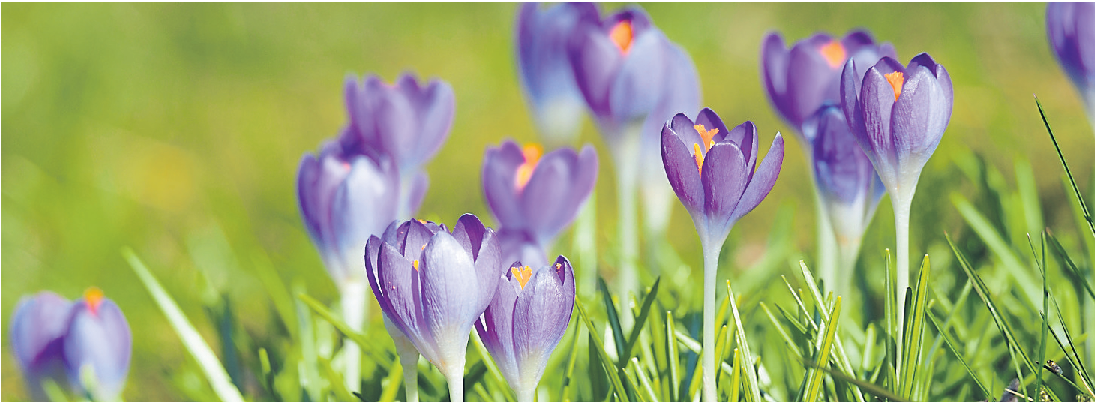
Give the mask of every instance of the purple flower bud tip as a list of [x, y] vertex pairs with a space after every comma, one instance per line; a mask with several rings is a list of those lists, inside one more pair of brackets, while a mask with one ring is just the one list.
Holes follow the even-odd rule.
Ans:
[[756, 128], [749, 120], [731, 130], [727, 129], [717, 114], [706, 108], [701, 110], [694, 122], [681, 112], [665, 123], [662, 132], [662, 160], [671, 186], [692, 217], [697, 228], [705, 242], [723, 240], [735, 222], [756, 207], [771, 190], [780, 171], [783, 157], [783, 140], [780, 134], [776, 135], [765, 159], [757, 166], [758, 142]]
[[370, 75], [360, 82], [352, 75], [347, 77], [345, 87], [345, 100], [350, 118], [350, 124], [340, 141], [347, 152], [372, 156], [383, 155], [390, 157], [399, 171], [404, 174], [415, 172], [426, 161], [436, 154], [447, 137], [452, 125], [455, 108], [455, 98], [452, 88], [447, 82], [437, 79], [430, 80], [424, 87], [412, 73], [406, 72], [393, 84], [384, 83], [377, 75]]
[[885, 189], [882, 184], [870, 161], [856, 141], [840, 108], [834, 105], [825, 105], [805, 121], [802, 126], [809, 132], [817, 133], [813, 143], [813, 153], [812, 157], [815, 179], [826, 211], [840, 239], [859, 239], [866, 228]]
[[488, 306], [506, 267], [500, 263], [500, 249], [494, 231], [486, 227], [474, 215], [466, 214], [459, 219], [451, 234], [444, 226], [430, 222], [413, 220], [392, 223], [381, 237], [371, 235], [365, 249], [366, 273], [374, 294], [386, 317], [402, 335], [392, 335], [410, 340], [418, 351], [447, 376], [455, 371], [463, 371], [464, 354], [472, 325]]
[[1095, 4], [1078, 2], [1076, 3], [1048, 3], [1046, 11], [1046, 28], [1055, 56], [1083, 97], [1089, 108], [1095, 109]]
[[[73, 303], [51, 292], [43, 292], [22, 300], [17, 308], [12, 325], [12, 346], [33, 398], [43, 401], [46, 397], [40, 382], [51, 378], [62, 386], [68, 385], [77, 396], [86, 396], [91, 392], [97, 400], [116, 400], [124, 387], [131, 351], [131, 333], [125, 317], [115, 303], [106, 297], [95, 287], [85, 293], [84, 298]], [[85, 385], [86, 373], [94, 378], [94, 385]]]
[[876, 44], [868, 32], [858, 30], [850, 32], [839, 40], [826, 33], [820, 32], [798, 42], [788, 50], [780, 33], [773, 32], [767, 35], [762, 46], [761, 69], [768, 98], [782, 118], [790, 124], [803, 136], [800, 140], [811, 140], [810, 134], [802, 131], [803, 121], [825, 103], [839, 103], [839, 86], [841, 68], [850, 58], [863, 65], [872, 65], [883, 56], [897, 57], [893, 47], [888, 43]]
[[477, 332], [509, 384], [521, 397], [531, 396], [543, 373], [549, 357], [561, 339], [569, 324], [573, 310], [575, 291], [573, 267], [565, 257], [559, 256], [553, 264], [535, 267], [525, 266], [518, 261], [505, 273], [504, 278], [488, 308], [475, 324]]
[[598, 169], [597, 154], [591, 145], [584, 146], [579, 154], [567, 146], [541, 156], [543, 152], [541, 147], [534, 143], [521, 147], [515, 142], [507, 140], [501, 146], [488, 148], [484, 160], [482, 172], [484, 194], [493, 213], [502, 229], [525, 231], [542, 248], [547, 248], [559, 232], [571, 223], [594, 188]]
[[842, 107], [847, 121], [861, 147], [874, 166], [881, 180], [893, 198], [910, 202], [922, 169], [937, 147], [949, 121], [953, 106], [953, 87], [946, 69], [937, 63], [925, 52], [913, 58], [906, 67], [892, 58], [884, 57], [860, 76], [855, 61], [851, 60], [845, 65], [841, 80]]

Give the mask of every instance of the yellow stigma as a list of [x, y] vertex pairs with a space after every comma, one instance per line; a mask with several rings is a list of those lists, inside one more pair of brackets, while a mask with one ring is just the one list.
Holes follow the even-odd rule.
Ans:
[[693, 150], [698, 169], [702, 174], [702, 170], [704, 158], [703, 154], [709, 150], [713, 146], [714, 142], [713, 137], [718, 134], [719, 128], [708, 130], [702, 125], [697, 124], [693, 127], [699, 134], [703, 143], [701, 151], [701, 144], [695, 143], [693, 145]]
[[511, 270], [512, 275], [517, 279], [522, 290], [526, 286], [532, 275], [531, 267], [527, 266], [521, 267], [512, 267]]
[[412, 264], [414, 269], [414, 270], [418, 271], [419, 269], [419, 260], [415, 259]]
[[519, 191], [523, 190], [531, 178], [533, 172], [542, 154], [542, 148], [539, 144], [531, 143], [522, 148], [522, 153], [524, 157], [524, 161], [517, 169], [514, 179], [515, 188]]
[[93, 314], [97, 314], [97, 311], [102, 302], [103, 298], [103, 294], [101, 290], [96, 287], [90, 287], [85, 291], [84, 295], [87, 305]]
[[903, 73], [897, 71], [884, 75], [886, 79], [892, 87], [894, 91], [895, 103], [898, 98], [901, 92], [904, 80]]
[[623, 20], [616, 23], [611, 29], [609, 33], [609, 37], [612, 41], [620, 50], [623, 54], [627, 55], [633, 40], [633, 31], [631, 21], [627, 20]]
[[831, 68], [835, 68], [840, 67], [844, 63], [846, 56], [846, 51], [842, 44], [839, 41], [833, 40], [830, 42], [822, 46], [819, 51]]

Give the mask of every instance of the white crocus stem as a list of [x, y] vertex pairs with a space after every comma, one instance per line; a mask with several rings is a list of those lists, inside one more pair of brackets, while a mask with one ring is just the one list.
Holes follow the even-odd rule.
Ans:
[[516, 391], [517, 397], [519, 402], [535, 402], [536, 392], [536, 384], [529, 385], [521, 385]]
[[905, 299], [909, 282], [909, 239], [912, 192], [906, 197], [899, 192], [890, 192], [895, 219], [897, 269], [896, 276], [897, 311], [896, 312], [898, 328], [897, 347], [897, 376], [901, 376], [901, 365], [903, 354], [903, 348]]
[[838, 245], [831, 220], [824, 206], [824, 201], [815, 183], [814, 189], [817, 221], [818, 253], [817, 270], [827, 291], [841, 290], [837, 285], [841, 276], [848, 276], [851, 272], [843, 272], [844, 266], [836, 264], [840, 259], [838, 251]]
[[[361, 332], [366, 318], [365, 300], [368, 287], [365, 282], [358, 279], [352, 279], [344, 282], [340, 287], [341, 295], [341, 307], [345, 323], [355, 332]], [[343, 349], [344, 367], [343, 373], [346, 386], [350, 391], [360, 391], [360, 375], [361, 353], [360, 347], [348, 338], [345, 338], [345, 345]]]
[[418, 403], [418, 368], [417, 364], [419, 357], [419, 353], [413, 347], [407, 348], [406, 346], [402, 346], [400, 342], [396, 341], [397, 352], [399, 356], [401, 366], [403, 367], [403, 372], [405, 387], [405, 393], [407, 402], [414, 403]]
[[839, 270], [841, 274], [833, 285], [836, 295], [844, 295], [846, 299], [851, 290], [851, 281], [855, 272], [855, 268], [862, 242], [862, 237], [852, 238], [847, 238], [837, 237], [837, 242], [839, 249]]
[[453, 365], [445, 374], [450, 393], [450, 402], [463, 402], [463, 375], [464, 363], [460, 361], [459, 365]]
[[[618, 230], [617, 237], [620, 247], [620, 254], [617, 295], [625, 305], [620, 308], [624, 312], [630, 312], [630, 307], [626, 306], [629, 293], [637, 293], [639, 280], [636, 266], [638, 247], [638, 235], [636, 223], [636, 191], [638, 176], [641, 139], [640, 134], [641, 125], [636, 124], [629, 127], [620, 133], [615, 146], [611, 147], [617, 174], [617, 199], [619, 207]], [[622, 325], [626, 328], [634, 321], [629, 313], [621, 316]]]
[[703, 400], [708, 403], [717, 401], [715, 346], [715, 316], [716, 312], [715, 299], [718, 263], [719, 255], [721, 251], [721, 245], [710, 245], [708, 241], [702, 243], [704, 265], [703, 286], [703, 297], [702, 364]]
[[413, 190], [416, 172], [405, 172], [401, 170], [399, 175], [400, 179], [399, 193], [396, 208], [396, 219], [401, 221], [410, 219], [412, 214], [410, 203], [411, 194]]

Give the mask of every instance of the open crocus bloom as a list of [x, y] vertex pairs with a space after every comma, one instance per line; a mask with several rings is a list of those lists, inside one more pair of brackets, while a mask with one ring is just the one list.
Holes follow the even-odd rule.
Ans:
[[563, 256], [559, 256], [553, 264], [533, 268], [517, 262], [508, 270], [493, 299], [481, 318], [475, 324], [476, 330], [506, 380], [517, 393], [519, 401], [532, 401], [536, 387], [543, 373], [549, 357], [560, 341], [569, 324], [574, 307], [575, 289], [573, 269], [569, 261]]
[[500, 230], [511, 231], [524, 231], [542, 248], [546, 249], [562, 229], [570, 224], [594, 188], [598, 169], [598, 159], [593, 147], [587, 144], [578, 154], [570, 147], [560, 148], [541, 156], [542, 150], [536, 143], [521, 147], [508, 139], [498, 147], [487, 148], [482, 170], [483, 188], [488, 204], [498, 221]]
[[729, 131], [716, 113], [706, 108], [700, 111], [694, 122], [682, 113], [667, 121], [662, 131], [662, 157], [668, 180], [679, 198], [692, 217], [702, 239], [706, 242], [723, 240], [735, 222], [756, 207], [771, 190], [780, 172], [784, 149], [782, 136], [777, 133], [765, 159], [757, 166], [758, 140], [755, 126], [747, 121]]
[[382, 237], [371, 236], [366, 246], [365, 262], [367, 275], [374, 294], [387, 320], [389, 334], [398, 341], [402, 338], [410, 341], [418, 352], [440, 370], [450, 381], [462, 379], [466, 348], [472, 325], [488, 306], [507, 267], [501, 264], [499, 246], [493, 230], [484, 226], [475, 215], [466, 214], [459, 219], [451, 234], [442, 225], [416, 220], [392, 223], [384, 232]]
[[907, 67], [887, 56], [860, 75], [853, 59], [845, 66], [841, 81], [842, 108], [849, 126], [858, 142], [876, 170], [881, 180], [894, 199], [911, 200], [922, 169], [937, 147], [948, 124], [953, 106], [953, 87], [946, 69], [937, 63], [925, 52], [913, 58]]

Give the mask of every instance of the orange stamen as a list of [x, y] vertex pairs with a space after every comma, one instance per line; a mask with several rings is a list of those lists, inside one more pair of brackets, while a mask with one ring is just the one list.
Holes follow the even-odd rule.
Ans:
[[533, 172], [542, 154], [542, 148], [539, 144], [531, 143], [522, 148], [522, 153], [525, 160], [517, 169], [514, 179], [515, 188], [519, 191], [523, 190], [531, 178]]
[[819, 50], [820, 53], [826, 61], [832, 68], [836, 68], [842, 66], [846, 58], [846, 51], [842, 44], [839, 41], [833, 40], [827, 44], [822, 46]]
[[417, 271], [419, 270], [419, 260], [416, 259], [415, 261], [414, 259], [412, 264], [414, 269]]
[[699, 144], [694, 143], [693, 145], [694, 151], [694, 155], [697, 166], [700, 173], [702, 174], [702, 170], [704, 159], [703, 153], [701, 149]]
[[716, 128], [708, 130], [702, 125], [697, 124], [693, 127], [700, 134], [703, 144], [703, 148], [701, 151], [701, 145], [697, 143], [693, 143], [694, 155], [700, 174], [702, 170], [704, 158], [703, 153], [711, 149], [714, 143], [713, 139], [720, 129]]
[[87, 303], [87, 305], [93, 314], [97, 314], [98, 309], [100, 306], [104, 297], [102, 291], [96, 287], [91, 287], [86, 290], [84, 294], [84, 298]]
[[528, 282], [531, 278], [532, 274], [531, 268], [528, 266], [521, 267], [512, 267], [511, 272], [518, 281], [522, 290], [526, 286]]
[[895, 72], [884, 75], [887, 80], [892, 87], [894, 91], [895, 102], [898, 99], [901, 92], [904, 80], [903, 72]]
[[631, 21], [627, 20], [623, 20], [615, 24], [611, 29], [609, 33], [609, 37], [616, 46], [620, 49], [623, 54], [627, 55], [633, 40], [633, 31]]

